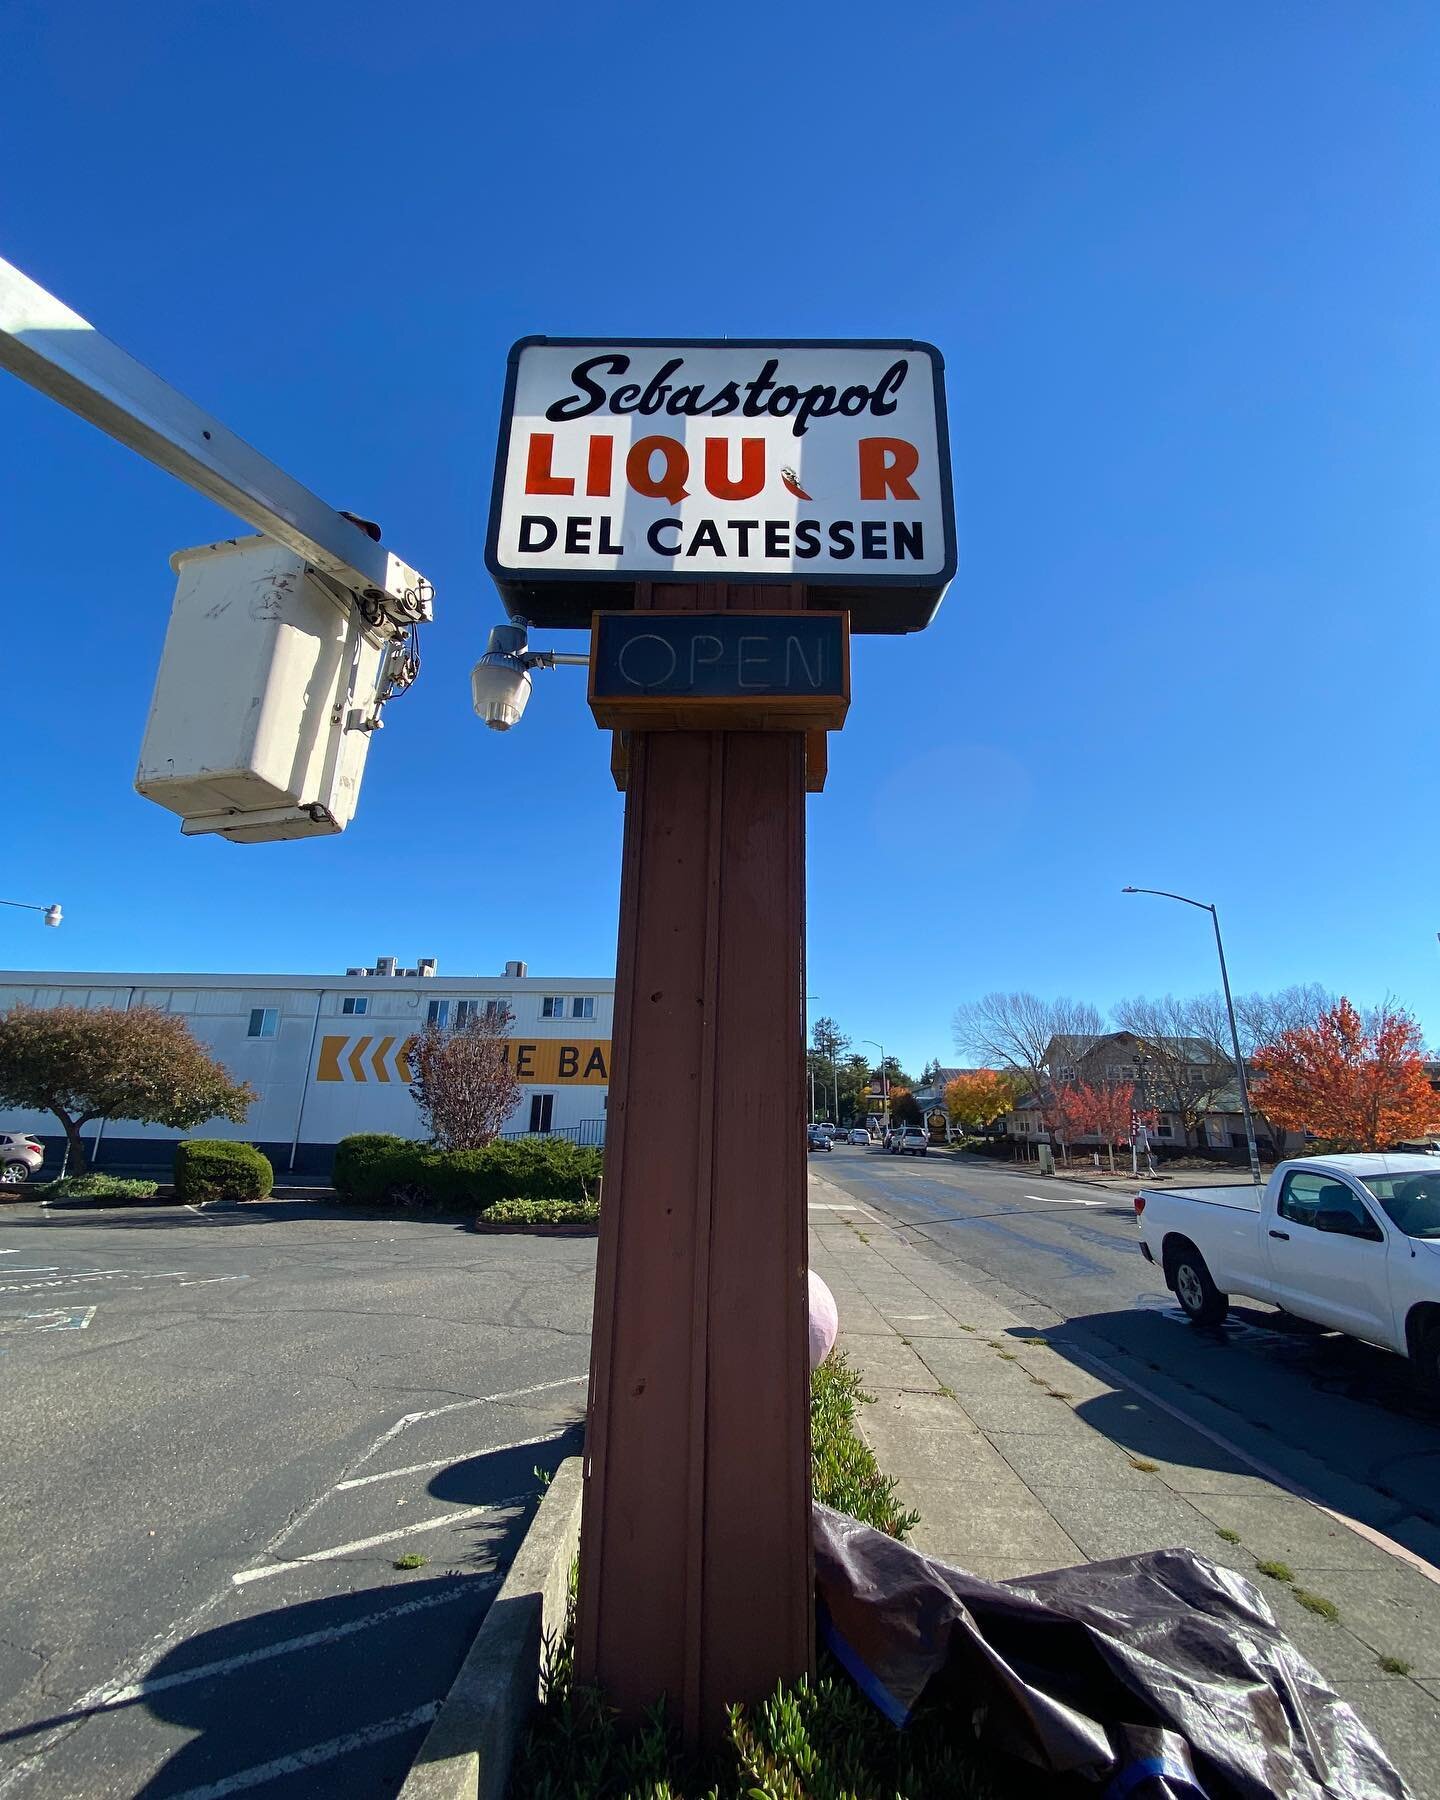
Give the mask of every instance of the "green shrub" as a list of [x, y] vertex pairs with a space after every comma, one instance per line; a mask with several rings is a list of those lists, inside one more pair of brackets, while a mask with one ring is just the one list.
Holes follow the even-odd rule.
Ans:
[[874, 1396], [862, 1392], [861, 1378], [842, 1352], [834, 1351], [811, 1376], [812, 1489], [815, 1500], [901, 1540], [919, 1523], [919, 1514], [904, 1509], [896, 1497], [895, 1482], [881, 1472], [872, 1451], [857, 1431], [855, 1421], [857, 1403], [873, 1403]]
[[332, 1172], [332, 1184], [338, 1195], [347, 1200], [371, 1204], [382, 1202], [396, 1178], [397, 1158], [421, 1149], [415, 1142], [393, 1134], [362, 1133], [344, 1137], [335, 1149]]
[[239, 1199], [261, 1199], [270, 1193], [274, 1180], [273, 1168], [268, 1159], [251, 1144], [223, 1140], [184, 1140], [176, 1146], [174, 1166], [174, 1187], [177, 1200], [192, 1205], [224, 1198]]
[[506, 1198], [494, 1203], [482, 1212], [481, 1219], [484, 1223], [527, 1225], [545, 1224], [598, 1223], [599, 1207], [598, 1202], [582, 1200]]
[[32, 1195], [38, 1193], [47, 1198], [108, 1198], [140, 1200], [154, 1198], [160, 1184], [154, 1180], [139, 1178], [127, 1178], [101, 1173], [92, 1173], [53, 1181], [28, 1191]]
[[364, 1204], [397, 1203], [448, 1210], [481, 1212], [503, 1200], [594, 1201], [602, 1168], [602, 1152], [557, 1138], [499, 1140], [480, 1150], [444, 1152], [404, 1139], [367, 1134], [343, 1140], [337, 1148], [333, 1183], [343, 1198]]

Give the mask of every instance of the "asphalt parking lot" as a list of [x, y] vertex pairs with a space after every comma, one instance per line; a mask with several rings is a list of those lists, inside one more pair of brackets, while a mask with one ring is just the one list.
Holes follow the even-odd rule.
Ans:
[[[229, 1210], [50, 1208], [22, 1200], [0, 1208], [0, 1683], [0, 1794], [217, 1800], [231, 1793], [320, 1796], [393, 1793], [478, 1625], [535, 1504], [542, 1471], [578, 1448], [587, 1373], [594, 1242], [471, 1235], [454, 1222], [357, 1215], [314, 1202], [268, 1203]], [[427, 1559], [414, 1571], [393, 1567], [406, 1554]]]

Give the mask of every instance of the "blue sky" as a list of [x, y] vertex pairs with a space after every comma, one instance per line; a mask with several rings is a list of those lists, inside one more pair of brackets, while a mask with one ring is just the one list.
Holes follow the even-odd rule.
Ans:
[[1436, 86], [1440, 21], [1432, 4], [1088, 4], [589, 6], [226, 4], [9, 4], [0, 73], [0, 251], [336, 505], [370, 515], [439, 590], [422, 678], [373, 749], [357, 822], [338, 840], [245, 849], [193, 840], [130, 786], [171, 595], [170, 552], [231, 533], [230, 518], [10, 378], [0, 375], [0, 510], [8, 609], [6, 897], [64, 902], [62, 931], [0, 911], [7, 967], [337, 970], [383, 953], [439, 956], [442, 972], [609, 973], [613, 963], [622, 805], [574, 672], [543, 676], [522, 730], [488, 734], [469, 713], [467, 670], [501, 611], [481, 559], [505, 351], [523, 333], [924, 337], [946, 354], [961, 569], [927, 635], [856, 642], [853, 709], [810, 817], [810, 989], [856, 1038], [880, 1038], [909, 1063], [950, 1059], [954, 1004], [994, 986], [1093, 998], [1215, 986], [1207, 920], [1118, 890], [1129, 881], [1218, 901], [1238, 987], [1316, 980], [1365, 1000], [1393, 992], [1440, 1038], [1435, 812], [1437, 367]]

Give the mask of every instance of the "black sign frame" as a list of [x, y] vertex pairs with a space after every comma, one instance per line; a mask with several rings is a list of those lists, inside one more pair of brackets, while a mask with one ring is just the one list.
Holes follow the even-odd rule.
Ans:
[[[760, 588], [804, 586], [808, 610], [850, 612], [852, 628], [859, 633], [902, 635], [926, 628], [932, 621], [958, 564], [943, 357], [934, 344], [921, 340], [868, 339], [569, 337], [530, 335], [517, 340], [508, 355], [485, 547], [485, 565], [512, 620], [547, 629], [584, 629], [598, 606], [615, 610], [635, 607], [637, 586], [697, 585], [727, 581]], [[518, 569], [499, 560], [498, 539], [520, 358], [529, 347], [589, 350], [619, 349], [890, 350], [924, 355], [933, 360], [936, 433], [944, 555], [940, 571], [923, 574], [828, 573], [811, 581], [792, 571], [774, 574], [745, 570], [730, 578], [715, 570], [657, 569], [649, 572]]]

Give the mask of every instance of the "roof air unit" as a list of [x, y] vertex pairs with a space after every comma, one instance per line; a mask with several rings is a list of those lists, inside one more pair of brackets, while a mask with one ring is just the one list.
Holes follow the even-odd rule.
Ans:
[[527, 974], [528, 965], [525, 961], [512, 960], [505, 963], [504, 974], [507, 978], [524, 979]]

